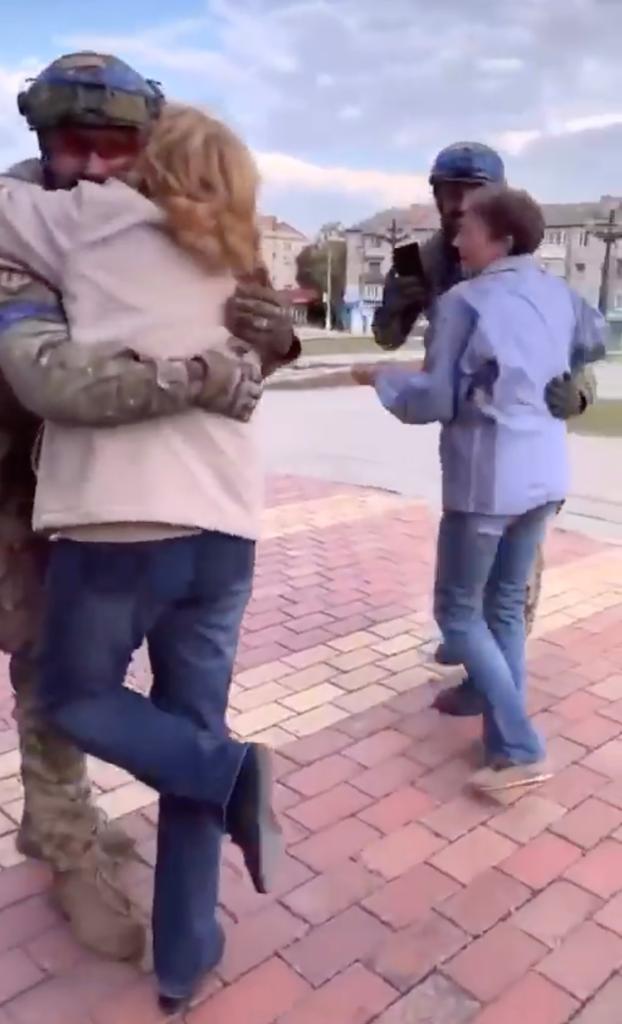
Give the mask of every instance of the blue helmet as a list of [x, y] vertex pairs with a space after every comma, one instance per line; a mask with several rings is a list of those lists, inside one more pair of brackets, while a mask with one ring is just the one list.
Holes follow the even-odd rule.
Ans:
[[430, 176], [430, 185], [435, 186], [443, 182], [477, 183], [486, 184], [490, 183], [501, 184], [505, 182], [505, 170], [502, 158], [495, 150], [481, 143], [461, 142], [450, 145], [442, 150], [435, 159]]
[[123, 61], [115, 57], [91, 52], [81, 52], [63, 56], [51, 63], [18, 95], [18, 108], [32, 129], [38, 132], [55, 128], [62, 124], [72, 124], [93, 127], [125, 127], [146, 130], [159, 115], [164, 102], [163, 93], [156, 82], [144, 78]]

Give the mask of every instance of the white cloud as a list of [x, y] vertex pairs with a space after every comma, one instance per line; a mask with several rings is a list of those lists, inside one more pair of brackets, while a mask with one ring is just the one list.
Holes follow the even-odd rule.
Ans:
[[407, 204], [429, 199], [428, 176], [385, 172], [371, 169], [361, 170], [335, 166], [323, 166], [278, 152], [260, 152], [255, 155], [265, 183], [294, 189], [333, 192], [339, 191], [349, 195], [361, 195], [374, 200], [381, 205]]
[[566, 119], [549, 117], [547, 126], [540, 128], [517, 130], [509, 130], [494, 137], [494, 143], [506, 152], [515, 156], [522, 154], [534, 143], [547, 138], [551, 139], [610, 128], [622, 124], [622, 112], [610, 112], [608, 113], [598, 113]]
[[515, 57], [482, 57], [475, 63], [479, 71], [495, 75], [511, 74], [521, 70], [524, 65], [523, 59]]
[[338, 117], [342, 120], [352, 121], [360, 119], [363, 113], [361, 107], [353, 104], [341, 107], [338, 112]]
[[538, 129], [527, 129], [523, 130], [509, 130], [498, 135], [492, 140], [494, 144], [506, 152], [512, 155], [519, 155], [531, 144], [542, 136], [542, 132]]
[[[347, 216], [355, 209], [415, 201], [428, 195], [424, 171], [439, 148], [459, 138], [490, 140], [506, 152], [513, 176], [518, 171], [543, 198], [590, 196], [597, 189], [622, 191], [615, 174], [619, 165], [611, 139], [621, 138], [622, 63], [619, 58], [619, 40], [622, 36], [622, 0], [435, 0], [395, 0], [381, 5], [377, 0], [192, 0], [197, 18], [171, 20], [126, 36], [113, 33], [101, 38], [81, 31], [56, 42], [58, 49], [93, 47], [115, 52], [162, 82], [170, 95], [207, 105], [237, 128], [260, 155], [270, 196], [283, 196], [291, 219], [294, 196], [303, 220], [324, 205], [333, 217]], [[5, 150], [26, 145], [13, 107], [16, 84], [0, 70], [0, 142]]]
[[572, 118], [564, 122], [560, 131], [556, 134], [575, 133], [598, 129], [606, 128], [617, 125], [622, 124], [622, 112], [616, 112], [614, 113], [598, 113], [581, 117]]
[[34, 76], [40, 69], [43, 63], [35, 58], [29, 58], [13, 66], [0, 66], [0, 170], [25, 157], [32, 154], [35, 147], [32, 136], [17, 109], [17, 95], [24, 86], [28, 78]]
[[96, 36], [79, 34], [63, 37], [58, 42], [67, 50], [87, 48], [106, 53], [114, 53], [136, 63], [149, 74], [151, 68], [177, 72], [192, 76], [204, 76], [209, 80], [220, 80], [223, 86], [246, 78], [246, 70], [221, 52], [180, 43], [179, 37], [184, 36], [189, 29], [189, 22], [183, 22], [170, 25], [164, 29], [133, 36], [118, 35]]

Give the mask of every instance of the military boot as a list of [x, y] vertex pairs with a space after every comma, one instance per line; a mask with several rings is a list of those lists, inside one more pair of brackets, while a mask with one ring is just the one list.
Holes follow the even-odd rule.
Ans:
[[[132, 859], [136, 857], [135, 846], [135, 840], [124, 831], [121, 826], [109, 821], [101, 812], [97, 811], [98, 817], [96, 827], [98, 844], [102, 852], [116, 862]], [[16, 839], [16, 848], [21, 855], [28, 858], [47, 862], [49, 858], [45, 855], [43, 842], [38, 832], [31, 815], [25, 810]]]
[[83, 867], [53, 874], [51, 897], [66, 919], [76, 942], [103, 957], [118, 961], [141, 961], [145, 950], [146, 932], [144, 924], [138, 919], [137, 911], [120, 885], [113, 867], [98, 855], [91, 858]]

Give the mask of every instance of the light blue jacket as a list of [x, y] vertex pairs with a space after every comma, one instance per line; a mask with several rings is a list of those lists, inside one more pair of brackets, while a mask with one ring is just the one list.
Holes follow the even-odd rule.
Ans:
[[517, 515], [544, 504], [564, 500], [569, 489], [569, 474], [566, 424], [550, 415], [545, 400], [545, 387], [552, 378], [605, 356], [605, 322], [601, 316], [561, 280], [541, 269], [531, 255], [498, 260], [477, 277], [456, 285], [437, 302], [422, 371], [412, 374], [394, 367], [381, 371], [375, 389], [384, 407], [404, 423], [418, 424], [441, 421], [441, 456], [444, 509], [484, 514]]

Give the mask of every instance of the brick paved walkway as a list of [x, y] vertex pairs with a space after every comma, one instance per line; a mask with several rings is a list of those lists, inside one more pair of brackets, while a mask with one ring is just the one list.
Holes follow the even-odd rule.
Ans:
[[[275, 898], [254, 896], [232, 849], [225, 851], [222, 916], [228, 935], [226, 959], [187, 1018], [189, 1024], [467, 1024], [616, 1024], [622, 997], [622, 806], [622, 550], [558, 531], [551, 538], [537, 639], [532, 642], [530, 699], [559, 772], [539, 791], [498, 802], [477, 800], [465, 791], [478, 723], [443, 721], [427, 707], [442, 674], [428, 663], [434, 633], [429, 612], [435, 522], [424, 505], [385, 494], [282, 478], [273, 483], [253, 602], [249, 610], [232, 697], [231, 725], [243, 737], [263, 737], [278, 747], [278, 800], [290, 847]], [[22, 804], [7, 682], [0, 695], [0, 1024], [147, 1024], [159, 1020], [148, 970], [103, 963], [77, 949], [45, 898], [46, 872], [15, 854], [14, 832]], [[128, 881], [138, 904], [147, 911], [150, 899], [155, 811], [152, 791], [105, 765], [92, 765], [101, 805], [135, 834], [143, 862], [128, 869]], [[135, 685], [145, 685], [145, 667], [139, 658], [133, 671]]]

